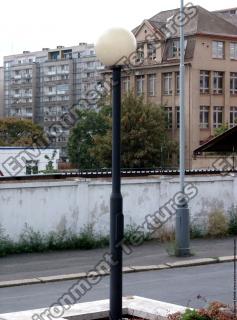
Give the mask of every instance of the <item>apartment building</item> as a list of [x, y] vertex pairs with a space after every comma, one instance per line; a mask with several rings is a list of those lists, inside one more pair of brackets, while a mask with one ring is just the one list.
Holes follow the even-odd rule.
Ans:
[[[185, 84], [186, 104], [186, 167], [190, 168], [198, 165], [193, 158], [193, 151], [201, 144], [214, 135], [215, 129], [226, 123], [231, 127], [235, 125], [237, 118], [237, 9], [230, 9], [219, 12], [210, 12], [199, 6], [185, 8], [186, 19], [184, 28], [185, 32], [185, 72], [186, 80]], [[136, 27], [133, 31], [138, 43], [138, 48], [135, 58], [131, 59], [129, 68], [123, 73], [122, 86], [123, 93], [132, 90], [138, 95], [144, 95], [144, 100], [165, 106], [168, 119], [167, 128], [174, 139], [179, 140], [179, 92], [180, 88], [179, 81], [179, 55], [180, 51], [178, 18], [179, 10], [175, 9], [159, 13], [151, 18], [142, 22], [140, 26]]]
[[4, 113], [4, 71], [3, 67], [0, 67], [0, 117], [3, 117]]
[[[55, 49], [43, 48], [41, 51], [35, 52], [24, 51], [23, 53], [4, 57], [4, 108], [5, 116], [10, 117], [18, 117], [22, 119], [30, 119], [34, 122], [39, 124], [44, 128], [45, 132], [50, 134], [51, 140], [51, 147], [61, 148], [61, 157], [66, 157], [66, 147], [71, 127], [70, 125], [65, 125], [64, 117], [73, 105], [77, 104], [79, 100], [86, 96], [88, 91], [96, 88], [101, 85], [101, 81], [100, 70], [104, 68], [95, 56], [94, 44], [81, 43], [77, 46], [67, 47], [59, 46]], [[51, 131], [57, 131], [57, 127], [61, 132], [54, 137]]]

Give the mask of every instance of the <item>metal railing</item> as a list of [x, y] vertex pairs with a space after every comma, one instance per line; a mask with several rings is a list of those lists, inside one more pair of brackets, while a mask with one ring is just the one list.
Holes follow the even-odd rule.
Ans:
[[[95, 169], [79, 170], [63, 171], [58, 173], [52, 174], [27, 175], [21, 176], [0, 177], [0, 181], [6, 181], [29, 180], [54, 180], [70, 178], [111, 178], [112, 174], [111, 168], [105, 168], [103, 169]], [[164, 169], [160, 168], [136, 168], [132, 169], [121, 169], [121, 177], [133, 177], [158, 176], [164, 175], [167, 176], [179, 176], [179, 170], [171, 168]], [[185, 171], [185, 175], [189, 176], [192, 175], [217, 175], [224, 174], [226, 175], [232, 173], [237, 173], [237, 170], [227, 170], [205, 169], [191, 169]]]

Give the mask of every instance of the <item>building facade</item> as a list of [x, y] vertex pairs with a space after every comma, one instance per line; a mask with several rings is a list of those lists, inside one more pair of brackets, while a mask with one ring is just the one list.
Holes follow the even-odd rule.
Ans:
[[[213, 137], [216, 129], [227, 123], [229, 127], [233, 127], [237, 119], [237, 8], [228, 9], [216, 12], [210, 12], [199, 6], [185, 7], [184, 27], [185, 33], [185, 82], [186, 162], [187, 168], [204, 166], [203, 162], [199, 163], [193, 157], [193, 151], [202, 144]], [[22, 54], [9, 56], [4, 58], [4, 83], [5, 115], [30, 119], [44, 127], [45, 132], [52, 134], [51, 129], [57, 128], [57, 124], [63, 132], [52, 139], [52, 147], [61, 148], [62, 156], [66, 156], [66, 146], [71, 126], [62, 127], [61, 122], [65, 122], [63, 118], [72, 105], [78, 104], [79, 99], [88, 99], [88, 91], [103, 87], [103, 67], [96, 57], [93, 45], [82, 43], [78, 46], [70, 47], [59, 46], [53, 50], [45, 48], [41, 51], [33, 53], [26, 51]], [[179, 141], [179, 89], [179, 54], [180, 50], [179, 37], [180, 26], [179, 9], [161, 12], [143, 22], [133, 30], [138, 44], [137, 52], [128, 59], [128, 68], [123, 72], [122, 85], [123, 94], [129, 91], [135, 92], [138, 96], [142, 95], [146, 101], [165, 107], [167, 118], [167, 129], [173, 139]]]
[[[185, 21], [184, 25], [185, 35], [185, 97], [186, 110], [185, 114], [186, 130], [186, 168], [198, 166], [193, 157], [193, 150], [214, 135], [216, 129], [227, 123], [231, 127], [235, 125], [237, 118], [237, 9], [230, 9], [219, 12], [210, 12], [199, 6], [185, 8]], [[164, 106], [167, 113], [168, 122], [167, 127], [172, 137], [178, 141], [179, 137], [179, 89], [179, 53], [180, 49], [179, 36], [179, 10], [169, 10], [158, 14], [148, 20], [143, 21], [141, 25], [133, 30], [138, 46], [136, 56], [131, 57], [130, 66], [123, 75], [122, 84], [123, 92], [134, 91], [138, 96], [143, 94], [145, 101]]]
[[[4, 112], [6, 117], [18, 117], [22, 119], [29, 119], [36, 123], [40, 124], [49, 135], [51, 143], [51, 147], [60, 148], [62, 157], [66, 157], [66, 147], [71, 127], [70, 125], [61, 125], [64, 120], [64, 115], [68, 114], [69, 110], [81, 100], [86, 97], [89, 91], [94, 89], [101, 85], [100, 77], [100, 71], [103, 67], [97, 59], [95, 55], [94, 45], [84, 43], [80, 43], [78, 46], [68, 47], [59, 46], [55, 49], [43, 48], [42, 51], [34, 52], [25, 51], [21, 54], [13, 55], [4, 57]], [[53, 135], [52, 132], [57, 130], [58, 127], [61, 132]]]
[[0, 67], [0, 117], [3, 117], [4, 115], [4, 71], [3, 67]]

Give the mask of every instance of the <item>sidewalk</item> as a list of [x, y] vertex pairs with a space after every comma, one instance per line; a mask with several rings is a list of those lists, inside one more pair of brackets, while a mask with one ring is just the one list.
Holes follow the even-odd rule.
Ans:
[[[31, 254], [13, 255], [6, 257], [0, 258], [0, 282], [5, 281], [39, 278], [49, 276], [76, 274], [89, 271], [100, 261], [104, 253], [109, 251], [108, 247], [107, 249], [100, 249], [85, 251], [63, 251], [38, 254]], [[187, 258], [179, 258], [169, 256], [166, 250], [167, 248], [167, 244], [161, 244], [156, 241], [148, 242], [139, 247], [134, 247], [134, 250], [132, 254], [128, 256], [124, 255], [124, 267], [139, 266], [145, 266], [158, 265], [167, 263], [171, 263], [203, 258], [214, 258], [226, 256], [233, 256], [234, 238], [227, 238], [215, 240], [211, 239], [191, 240], [191, 247], [194, 256]]]

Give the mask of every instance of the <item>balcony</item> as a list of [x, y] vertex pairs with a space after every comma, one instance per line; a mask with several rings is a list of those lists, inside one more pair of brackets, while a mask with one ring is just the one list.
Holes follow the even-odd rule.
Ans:
[[32, 74], [24, 74], [24, 78], [27, 79], [28, 79], [32, 78]]
[[46, 75], [56, 75], [56, 71], [49, 71], [47, 72], [43, 73]]
[[26, 98], [24, 97], [28, 98], [32, 98], [32, 93], [25, 93], [21, 95], [23, 96], [21, 97], [23, 97]]
[[57, 94], [57, 92], [55, 91], [51, 92], [46, 92], [45, 95], [49, 96], [53, 96]]
[[103, 66], [98, 66], [97, 65], [96, 70], [104, 70], [106, 68]]
[[61, 75], [68, 74], [69, 74], [69, 70], [58, 70], [58, 72], [57, 73]]

